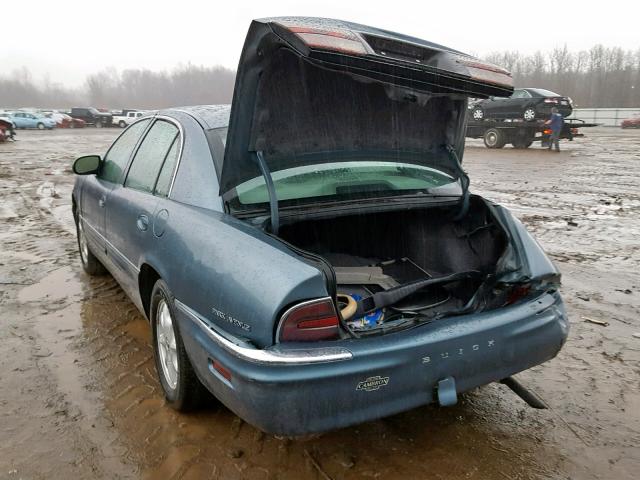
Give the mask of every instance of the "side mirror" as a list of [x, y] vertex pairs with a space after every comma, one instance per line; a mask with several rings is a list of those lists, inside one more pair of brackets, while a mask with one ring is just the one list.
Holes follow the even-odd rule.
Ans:
[[86, 156], [83, 156], [76, 159], [73, 165], [72, 169], [75, 174], [80, 175], [85, 175], [94, 174], [98, 173], [100, 167], [101, 161], [101, 157], [98, 155], [90, 155]]

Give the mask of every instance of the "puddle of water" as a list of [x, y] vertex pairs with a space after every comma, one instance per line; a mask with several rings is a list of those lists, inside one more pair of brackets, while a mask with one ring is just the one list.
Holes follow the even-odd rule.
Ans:
[[56, 270], [46, 276], [40, 281], [21, 290], [18, 295], [18, 301], [24, 303], [38, 301], [38, 302], [47, 301], [53, 302], [66, 299], [70, 300], [75, 299], [81, 296], [83, 291], [83, 285], [78, 279], [78, 273], [70, 265]]
[[54, 271], [35, 284], [21, 290], [18, 295], [19, 302], [53, 302], [60, 305], [60, 309], [51, 309], [35, 320], [35, 331], [41, 341], [42, 347], [35, 356], [40, 357], [39, 363], [53, 373], [59, 391], [65, 395], [67, 406], [61, 409], [58, 413], [72, 418], [91, 442], [97, 446], [103, 458], [102, 463], [113, 475], [128, 476], [131, 472], [129, 467], [121, 463], [126, 450], [117, 440], [118, 432], [110, 428], [113, 424], [109, 412], [105, 411], [101, 388], [90, 388], [91, 384], [101, 383], [88, 368], [87, 358], [78, 346], [82, 345], [86, 336], [86, 327], [83, 320], [83, 303], [79, 301], [86, 289], [86, 284], [81, 278], [81, 274], [70, 267], [64, 267]]

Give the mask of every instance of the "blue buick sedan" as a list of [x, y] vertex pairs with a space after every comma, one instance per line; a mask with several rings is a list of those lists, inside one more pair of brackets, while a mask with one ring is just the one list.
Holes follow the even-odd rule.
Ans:
[[507, 210], [469, 192], [469, 178], [462, 167], [468, 97], [510, 96], [512, 77], [504, 70], [448, 48], [411, 37], [341, 21], [306, 18], [274, 18], [252, 22], [240, 60], [232, 106], [175, 107], [140, 119], [125, 129], [105, 154], [80, 157], [73, 166], [77, 177], [72, 199], [81, 262], [88, 275], [110, 272], [150, 322], [158, 376], [168, 404], [179, 410], [191, 409], [214, 396], [243, 419], [269, 433], [292, 436], [320, 432], [383, 417], [429, 403], [455, 404], [460, 393], [491, 382], [503, 381], [534, 407], [537, 400], [510, 376], [555, 357], [568, 335], [568, 322], [558, 289], [561, 275], [536, 242]]

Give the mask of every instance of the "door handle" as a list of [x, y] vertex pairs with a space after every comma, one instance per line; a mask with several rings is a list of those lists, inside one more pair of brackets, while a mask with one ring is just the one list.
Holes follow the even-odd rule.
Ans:
[[102, 196], [98, 201], [99, 207], [104, 208], [106, 199], [106, 196]]
[[149, 225], [149, 221], [148, 216], [144, 214], [140, 214], [138, 217], [136, 224], [137, 224], [137, 228], [142, 231], [146, 231], [147, 230]]

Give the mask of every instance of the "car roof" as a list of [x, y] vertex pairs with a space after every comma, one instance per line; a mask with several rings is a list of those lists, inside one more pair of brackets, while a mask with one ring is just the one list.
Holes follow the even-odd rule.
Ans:
[[207, 130], [226, 127], [228, 127], [231, 108], [231, 105], [227, 104], [221, 104], [217, 105], [211, 105], [189, 106], [173, 108], [157, 112], [160, 114], [165, 114], [169, 115], [173, 112], [180, 112], [188, 114], [193, 117]]

